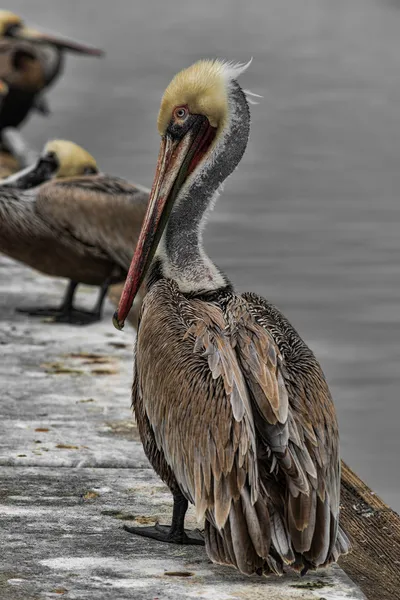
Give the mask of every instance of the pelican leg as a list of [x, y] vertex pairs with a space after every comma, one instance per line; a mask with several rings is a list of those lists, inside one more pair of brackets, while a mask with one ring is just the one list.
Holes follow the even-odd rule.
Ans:
[[107, 280], [101, 285], [97, 301], [93, 311], [93, 314], [98, 316], [98, 320], [101, 320], [102, 314], [102, 310], [105, 298], [111, 281]]
[[65, 315], [70, 314], [73, 310], [73, 300], [76, 289], [79, 283], [74, 281], [69, 281], [62, 303], [60, 307], [37, 307], [17, 308], [16, 311], [18, 312], [27, 314], [31, 316], [51, 317], [55, 317], [59, 315]]
[[131, 527], [124, 524], [124, 529], [129, 532], [138, 535], [154, 539], [158, 541], [186, 545], [205, 545], [203, 534], [198, 530], [191, 531], [184, 529], [184, 521], [188, 506], [188, 502], [182, 494], [176, 494], [174, 498], [173, 514], [171, 527], [157, 524], [151, 527]]
[[102, 309], [105, 297], [107, 293], [109, 285], [109, 280], [106, 280], [101, 286], [98, 298], [93, 311], [86, 311], [82, 309], [73, 308], [71, 303], [67, 310], [62, 310], [54, 315], [54, 321], [59, 322], [78, 325], [86, 325], [100, 321], [102, 316]]

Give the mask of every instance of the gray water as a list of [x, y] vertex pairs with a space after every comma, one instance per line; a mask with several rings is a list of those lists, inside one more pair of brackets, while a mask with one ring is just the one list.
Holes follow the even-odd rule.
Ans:
[[259, 105], [252, 107], [253, 125], [249, 148], [238, 170], [229, 181], [208, 226], [205, 242], [208, 252], [238, 286], [265, 295], [285, 312], [321, 360], [332, 390], [339, 415], [343, 457], [361, 477], [395, 509], [400, 510], [400, 438], [399, 431], [400, 345], [400, 198], [400, 0], [203, 0], [199, 2], [171, 0], [128, 1], [84, 0], [13, 0], [9, 8], [23, 15], [27, 21], [103, 47], [108, 54], [103, 60], [69, 57], [64, 76], [51, 91], [52, 118], [33, 117], [24, 131], [32, 145], [41, 146], [50, 136], [71, 139], [93, 152], [103, 170], [151, 186], [158, 149], [156, 118], [161, 94], [175, 72], [201, 57], [221, 57], [245, 62], [253, 55], [254, 62], [241, 80], [242, 86], [264, 96]]

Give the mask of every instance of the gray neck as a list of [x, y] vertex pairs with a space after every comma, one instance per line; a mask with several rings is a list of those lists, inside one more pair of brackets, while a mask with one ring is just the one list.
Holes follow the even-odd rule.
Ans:
[[192, 292], [217, 289], [225, 286], [228, 282], [204, 251], [202, 243], [202, 233], [208, 212], [212, 209], [224, 181], [234, 171], [244, 154], [249, 136], [250, 116], [248, 105], [244, 92], [236, 82], [231, 81], [228, 100], [230, 116], [228, 124], [209, 157], [200, 170], [196, 170], [183, 189], [176, 201], [157, 253], [164, 277], [174, 279], [182, 292]]

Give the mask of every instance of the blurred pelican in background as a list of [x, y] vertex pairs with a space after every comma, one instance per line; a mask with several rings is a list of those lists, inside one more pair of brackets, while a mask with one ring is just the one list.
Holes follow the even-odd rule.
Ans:
[[[70, 279], [64, 299], [60, 307], [36, 307], [19, 310], [31, 315], [50, 316], [56, 321], [84, 325], [100, 320], [105, 296], [109, 286], [125, 280], [141, 227], [149, 192], [120, 178], [100, 173], [95, 160], [87, 151], [70, 141], [55, 140], [47, 143], [41, 155], [35, 164], [2, 181], [0, 185], [0, 252], [48, 275]], [[94, 311], [77, 310], [73, 304], [74, 294], [79, 283], [101, 287]]]
[[44, 33], [26, 26], [20, 17], [7, 10], [0, 10], [0, 72], [6, 62], [10, 74], [3, 79], [9, 85], [9, 92], [3, 100], [0, 110], [0, 132], [7, 127], [20, 127], [33, 107], [46, 116], [50, 111], [43, 93], [61, 74], [64, 66], [65, 52], [70, 52], [78, 54], [99, 57], [103, 55], [102, 50], [77, 42], [53, 35]]

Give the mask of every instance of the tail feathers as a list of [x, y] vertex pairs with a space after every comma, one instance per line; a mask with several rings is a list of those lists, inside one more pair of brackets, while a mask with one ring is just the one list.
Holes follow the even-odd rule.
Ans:
[[351, 543], [348, 537], [341, 527], [339, 526], [337, 541], [337, 546], [339, 550], [340, 554], [346, 554], [350, 551], [351, 547]]
[[292, 547], [291, 538], [285, 523], [279, 512], [271, 509], [271, 538], [272, 544], [276, 552], [287, 565], [294, 563], [295, 557]]
[[337, 540], [332, 550], [331, 558], [330, 562], [337, 562], [338, 558], [342, 555], [347, 554], [351, 548], [351, 544], [349, 539], [345, 533], [339, 525], [338, 531]]
[[[236, 561], [238, 568], [242, 573], [250, 575], [262, 567], [264, 560], [257, 553], [254, 547], [248, 528], [247, 519], [243, 519], [243, 509], [241, 499], [233, 503], [229, 516], [229, 528]], [[253, 524], [255, 529], [260, 527], [257, 522]], [[269, 555], [267, 551], [264, 559]], [[229, 535], [228, 530], [226, 533]]]
[[253, 505], [251, 504], [250, 497], [248, 490], [245, 487], [242, 491], [241, 498], [242, 506], [249, 535], [253, 545], [254, 549], [258, 556], [264, 558], [268, 556], [271, 541], [270, 520], [268, 509], [265, 503], [260, 500]]
[[[350, 545], [348, 538], [339, 526], [338, 515], [333, 512], [332, 502], [327, 491], [323, 500], [314, 489], [309, 495], [300, 494], [296, 497], [289, 496], [287, 502], [287, 512], [286, 516], [289, 535], [289, 542], [294, 552], [296, 558], [292, 567], [302, 571], [328, 565], [332, 562], [336, 562], [340, 555], [348, 552]], [[279, 553], [282, 548], [277, 546], [273, 536], [273, 544]]]
[[219, 564], [230, 565], [236, 566], [236, 564], [232, 562], [232, 559], [224, 542], [223, 538], [215, 526], [210, 523], [207, 519], [205, 522], [205, 536], [207, 553], [212, 562]]
[[299, 494], [297, 497], [289, 496], [288, 501], [288, 512], [287, 517], [288, 523], [288, 527], [292, 543], [295, 551], [301, 554], [310, 550], [315, 530], [316, 520], [316, 513], [317, 495], [314, 489], [309, 495]]
[[223, 528], [218, 528], [215, 516], [212, 512], [206, 514], [205, 537], [207, 553], [213, 562], [233, 566], [244, 574], [282, 574], [285, 565], [304, 573], [308, 570], [324, 566], [337, 561], [340, 555], [346, 553], [351, 545], [346, 535], [338, 525], [336, 516], [332, 514], [328, 495], [322, 500], [316, 492], [306, 496], [301, 494], [296, 498], [289, 498], [286, 517], [270, 503], [269, 507], [261, 495], [253, 505], [249, 490], [246, 485], [242, 490], [239, 498], [232, 501], [228, 518]]
[[329, 552], [331, 547], [332, 542], [331, 534], [333, 537], [334, 544], [336, 541], [336, 535], [331, 531], [332, 519], [332, 515], [327, 494], [324, 501], [317, 496], [317, 502], [315, 514], [315, 529], [310, 550], [305, 553], [305, 558], [317, 567], [326, 563], [329, 556]]
[[263, 574], [267, 575], [271, 573], [280, 576], [282, 576], [284, 572], [284, 565], [280, 557], [276, 556], [269, 555], [263, 567]]
[[[296, 533], [292, 526], [290, 532], [294, 550], [298, 554], [302, 555], [305, 559], [304, 564], [309, 568], [314, 568], [326, 566], [337, 561], [340, 555], [348, 552], [350, 547], [350, 543], [344, 531], [339, 527], [338, 516], [333, 513], [331, 503], [327, 492], [323, 500], [316, 494], [314, 499], [311, 504], [309, 525], [301, 532]], [[290, 521], [290, 502], [289, 504], [289, 523]]]
[[235, 566], [241, 572], [248, 575], [255, 573], [261, 574], [265, 572], [276, 572], [280, 573], [282, 569], [277, 561], [271, 560], [269, 565], [270, 533], [270, 523], [268, 509], [263, 500], [259, 498], [253, 506], [251, 502], [249, 490], [245, 487], [242, 491], [240, 498], [232, 502], [229, 518], [222, 529], [218, 530], [213, 515], [207, 515], [205, 526], [205, 537], [207, 553], [213, 562]]

